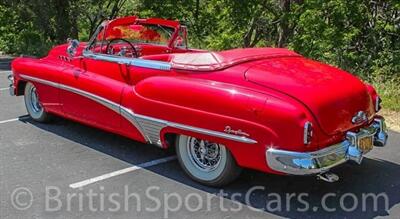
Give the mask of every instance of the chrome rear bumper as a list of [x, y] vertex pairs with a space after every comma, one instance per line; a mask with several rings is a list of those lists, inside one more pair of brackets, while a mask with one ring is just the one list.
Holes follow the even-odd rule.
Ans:
[[368, 136], [372, 136], [373, 140], [373, 145], [379, 147], [383, 147], [386, 143], [388, 137], [385, 122], [383, 118], [376, 118], [372, 124], [366, 128], [362, 128], [358, 133], [350, 132], [347, 133], [347, 139], [340, 143], [317, 151], [304, 153], [300, 152], [289, 151], [270, 148], [266, 151], [266, 157], [268, 166], [273, 170], [288, 174], [297, 175], [306, 175], [323, 173], [334, 167], [339, 165], [349, 160], [355, 161], [360, 164], [364, 155], [370, 151], [361, 151], [359, 144], [359, 139]]

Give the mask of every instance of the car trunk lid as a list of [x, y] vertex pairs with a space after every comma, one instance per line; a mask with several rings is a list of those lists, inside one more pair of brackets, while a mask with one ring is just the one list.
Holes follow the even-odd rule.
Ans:
[[360, 124], [353, 124], [352, 119], [358, 112], [362, 111], [366, 113], [368, 118], [374, 114], [374, 110], [371, 98], [364, 83], [354, 76], [344, 71], [318, 62], [299, 57], [286, 57], [284, 58], [275, 58], [258, 61], [247, 70], [245, 76], [248, 81], [273, 89], [286, 94], [296, 99], [305, 105], [314, 115], [320, 126], [325, 133], [329, 135], [334, 135], [351, 129]]

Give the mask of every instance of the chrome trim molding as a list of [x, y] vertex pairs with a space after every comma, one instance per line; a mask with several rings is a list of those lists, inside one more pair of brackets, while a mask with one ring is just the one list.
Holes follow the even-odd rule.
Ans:
[[112, 110], [117, 113], [120, 113], [120, 106], [117, 104], [104, 98], [93, 94], [85, 91], [68, 86], [61, 84], [59, 84], [59, 88], [65, 90], [82, 96], [92, 100], [99, 103], [104, 106]]
[[[134, 126], [139, 132], [146, 141], [147, 143], [152, 144], [154, 144], [153, 143], [145, 133], [141, 125], [137, 120], [136, 118], [136, 114], [131, 110], [120, 105], [119, 104], [120, 110], [120, 115], [124, 117], [127, 120], [133, 124]], [[161, 146], [160, 144], [159, 146]]]
[[61, 89], [77, 94], [92, 100], [114, 111], [122, 116], [134, 125], [145, 139], [148, 143], [153, 144], [161, 145], [160, 131], [166, 127], [171, 127], [183, 130], [190, 131], [211, 136], [216, 137], [222, 138], [248, 144], [253, 144], [257, 143], [257, 141], [243, 136], [239, 136], [228, 134], [221, 132], [209, 130], [177, 123], [172, 122], [151, 117], [134, 113], [133, 111], [121, 105], [91, 93], [75, 88], [66, 85], [53, 82], [25, 75], [19, 75], [24, 79], [40, 83]]
[[378, 147], [382, 147], [386, 145], [388, 137], [387, 129], [385, 121], [383, 118], [375, 118], [374, 121], [373, 125], [377, 130], [374, 140], [374, 146]]
[[143, 129], [147, 138], [150, 143], [159, 145], [160, 147], [161, 145], [160, 133], [163, 128], [167, 127], [168, 122], [164, 121], [158, 121], [154, 119], [144, 118], [144, 116], [138, 115], [136, 113], [136, 119]]
[[233, 130], [231, 126], [225, 126], [224, 132], [228, 134], [232, 134], [240, 136], [250, 137], [250, 135], [249, 134], [245, 132], [240, 129], [236, 130]]
[[88, 92], [75, 88], [62, 84], [57, 83], [46, 80], [41, 79], [21, 74], [20, 77], [27, 80], [31, 81], [36, 82], [50, 86], [68, 91], [82, 96], [92, 100], [110, 109], [119, 114], [120, 114], [130, 122], [141, 132], [141, 128], [137, 122], [133, 119], [125, 114], [121, 113], [121, 106], [118, 104], [108, 100], [104, 98]]
[[130, 66], [131, 65], [139, 67], [156, 69], [161, 70], [168, 71], [171, 69], [171, 65], [170, 64], [166, 62], [156, 61], [150, 60], [140, 59], [136, 58], [138, 59], [134, 59], [130, 62]]
[[320, 150], [312, 152], [301, 152], [289, 151], [271, 148], [266, 150], [266, 157], [268, 166], [273, 170], [294, 175], [304, 175], [317, 174], [326, 172], [330, 169], [343, 163], [350, 160], [360, 164], [364, 155], [370, 151], [362, 151], [358, 146], [358, 140], [360, 137], [373, 136], [374, 146], [381, 146], [376, 144], [381, 141], [382, 145], [386, 145], [387, 134], [384, 128], [384, 120], [376, 118], [370, 127], [362, 129], [359, 133], [351, 132], [347, 133], [347, 139], [342, 142]]
[[97, 102], [118, 113], [119, 113], [119, 105], [113, 102], [101, 97], [82, 90], [78, 89], [65, 85], [45, 80], [25, 75], [21, 75], [20, 74], [21, 78], [31, 81], [36, 82], [47, 85], [57, 88], [61, 89], [80, 95]]
[[351, 120], [353, 124], [360, 124], [365, 122], [369, 120], [368, 119], [366, 112], [362, 111], [360, 111], [356, 113], [357, 114], [353, 116], [352, 120]]
[[[289, 174], [296, 175], [303, 175], [316, 174], [328, 171], [329, 169], [346, 161], [346, 151], [350, 144], [346, 142], [317, 151], [310, 153], [305, 153], [290, 151], [288, 151], [271, 148], [266, 151], [267, 161], [269, 167], [273, 170]], [[324, 162], [324, 159], [328, 159], [328, 160]]]
[[197, 133], [226, 139], [249, 144], [256, 144], [257, 142], [258, 141], [243, 136], [239, 136], [216, 131], [209, 130], [182, 124], [171, 122], [164, 120], [154, 118], [138, 114], [135, 114], [135, 117], [140, 123], [142, 126], [142, 123], [146, 123], [145, 126], [151, 126], [152, 130], [160, 128], [160, 130], [165, 127], [170, 127], [188, 131], [196, 132]]
[[171, 69], [171, 64], [167, 62], [158, 61], [141, 59], [139, 58], [131, 58], [115, 56], [100, 54], [95, 54], [90, 51], [86, 50], [82, 53], [84, 57], [93, 59], [98, 60], [123, 64], [146, 68], [168, 71]]
[[252, 144], [256, 144], [257, 142], [256, 140], [242, 136], [238, 136], [210, 130], [206, 129], [199, 128], [191, 126], [175, 123], [168, 123], [167, 125], [171, 127], [175, 127], [175, 128], [184, 130], [188, 131], [192, 131], [197, 133], [211, 136], [216, 137], [223, 138], [229, 140], [231, 140], [243, 143]]
[[311, 138], [313, 134], [312, 131], [312, 123], [308, 121], [304, 124], [303, 139], [304, 146], [305, 145], [307, 145], [311, 143], [311, 139], [308, 138]]
[[20, 73], [20, 77], [27, 80], [36, 82], [47, 85], [54, 87], [59, 88], [59, 84], [57, 83], [46, 80], [41, 79], [34, 77], [29, 76], [21, 74]]

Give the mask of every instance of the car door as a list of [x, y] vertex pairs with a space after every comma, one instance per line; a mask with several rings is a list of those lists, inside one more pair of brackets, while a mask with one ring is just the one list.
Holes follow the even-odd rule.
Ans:
[[62, 79], [60, 93], [60, 97], [64, 114], [68, 117], [80, 121], [99, 127], [113, 130], [117, 130], [120, 126], [119, 106], [122, 92], [126, 84], [125, 80], [122, 76], [117, 63], [99, 61], [89, 58], [83, 58], [80, 62], [80, 66], [74, 66], [65, 70]]

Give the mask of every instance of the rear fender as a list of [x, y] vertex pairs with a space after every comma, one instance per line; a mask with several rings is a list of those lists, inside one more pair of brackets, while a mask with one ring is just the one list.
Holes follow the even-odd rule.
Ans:
[[171, 146], [166, 140], [166, 134], [186, 135], [200, 138], [224, 144], [232, 153], [239, 165], [266, 171], [265, 153], [266, 147], [273, 142], [278, 142], [276, 133], [271, 129], [257, 122], [262, 111], [266, 100], [265, 96], [242, 89], [221, 83], [199, 80], [188, 80], [183, 78], [161, 77], [152, 77], [141, 82], [134, 87], [131, 91], [125, 89], [123, 97], [122, 105], [133, 110], [135, 114], [142, 115], [175, 124], [199, 128], [203, 130], [210, 130], [215, 132], [224, 133], [228, 125], [232, 131], [242, 130], [243, 134], [231, 134], [233, 135], [244, 136], [255, 141], [255, 143], [246, 143], [185, 129], [171, 125], [161, 125], [159, 134], [162, 146], [167, 147]]

